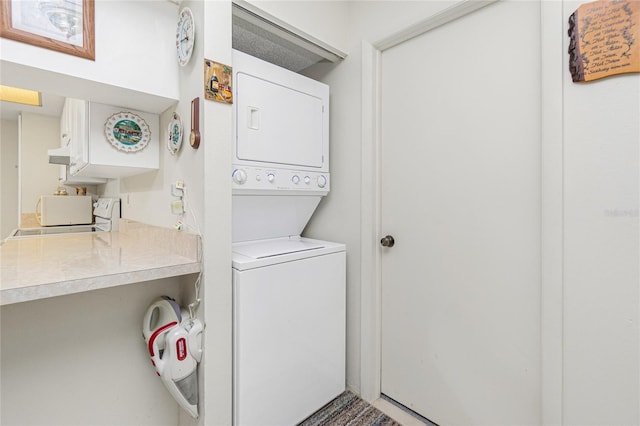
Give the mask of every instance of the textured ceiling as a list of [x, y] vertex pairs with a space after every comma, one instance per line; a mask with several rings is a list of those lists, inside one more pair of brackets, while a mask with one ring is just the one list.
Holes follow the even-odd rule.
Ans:
[[233, 48], [263, 60], [293, 71], [299, 72], [310, 66], [323, 61], [335, 62], [344, 58], [344, 54], [282, 22], [270, 16], [263, 16], [256, 10], [251, 11], [235, 3], [233, 3], [233, 20], [232, 43]]
[[314, 64], [325, 59], [303, 48], [261, 28], [248, 22], [234, 19], [233, 30], [233, 40], [232, 44], [233, 48], [263, 60], [293, 71], [298, 72]]

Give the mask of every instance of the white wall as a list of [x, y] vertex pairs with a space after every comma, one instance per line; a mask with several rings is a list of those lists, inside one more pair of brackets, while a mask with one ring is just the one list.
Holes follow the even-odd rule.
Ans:
[[17, 121], [8, 121], [2, 120], [0, 123], [0, 227], [0, 240], [6, 238], [12, 230], [18, 227], [18, 126]]
[[[122, 179], [111, 179], [106, 184], [98, 186], [98, 191], [105, 196], [117, 196], [121, 197], [122, 214], [125, 218], [167, 228], [173, 227], [179, 219], [187, 226], [189, 231], [196, 233], [198, 227], [201, 227], [204, 214], [203, 195], [203, 181], [204, 159], [201, 151], [192, 149], [189, 144], [189, 128], [190, 122], [189, 103], [185, 95], [185, 100], [174, 104], [160, 115], [160, 154], [159, 169]], [[178, 113], [182, 119], [185, 133], [181, 149], [173, 156], [167, 148], [168, 125], [174, 111]], [[183, 216], [174, 215], [171, 210], [171, 202], [178, 199], [171, 194], [170, 187], [175, 184], [178, 179], [184, 182], [187, 191], [188, 213]]]
[[177, 297], [193, 276], [186, 276], [183, 281], [172, 279], [159, 280], [35, 301], [2, 306], [0, 312], [2, 343], [0, 350], [2, 365], [0, 388], [1, 402], [0, 423], [7, 426], [48, 425], [124, 425], [175, 426], [178, 422], [178, 407], [157, 376], [149, 360], [147, 349], [142, 334], [142, 321], [146, 308], [154, 297], [166, 294]]
[[48, 149], [58, 148], [60, 144], [59, 118], [37, 114], [23, 112], [21, 123], [20, 158], [19, 171], [20, 179], [21, 213], [34, 213], [39, 195], [52, 195], [59, 185], [59, 167], [48, 163]]
[[89, 60], [2, 38], [0, 42], [2, 53], [2, 83], [60, 95], [80, 98], [157, 113], [162, 112], [174, 100], [178, 98], [178, 69], [175, 56], [176, 5], [166, 1], [141, 1], [97, 0], [95, 4], [95, 61]]
[[[563, 71], [564, 159], [564, 363], [563, 375], [564, 391], [564, 420], [566, 424], [640, 424], [640, 334], [639, 213], [640, 74], [622, 75], [580, 84], [572, 83], [566, 56]], [[582, 2], [564, 2], [564, 22], [563, 33], [566, 34], [568, 17]], [[567, 52], [568, 40], [566, 36], [562, 51]]]

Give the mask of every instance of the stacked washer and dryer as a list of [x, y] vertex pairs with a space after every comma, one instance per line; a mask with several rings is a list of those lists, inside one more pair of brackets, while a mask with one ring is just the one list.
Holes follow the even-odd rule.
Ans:
[[345, 345], [346, 321], [345, 246], [338, 243], [305, 238], [300, 236], [319, 203], [330, 190], [329, 157], [329, 87], [324, 84], [234, 50], [233, 62], [234, 96], [234, 137], [232, 182], [233, 298], [233, 425], [296, 425], [345, 390]]

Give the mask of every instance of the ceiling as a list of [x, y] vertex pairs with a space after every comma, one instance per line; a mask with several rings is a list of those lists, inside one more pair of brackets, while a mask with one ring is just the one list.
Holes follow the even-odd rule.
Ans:
[[41, 107], [30, 106], [4, 101], [0, 101], [0, 117], [2, 120], [13, 121], [17, 121], [19, 112], [26, 112], [59, 117], [61, 114], [64, 102], [64, 97], [62, 96], [41, 93]]

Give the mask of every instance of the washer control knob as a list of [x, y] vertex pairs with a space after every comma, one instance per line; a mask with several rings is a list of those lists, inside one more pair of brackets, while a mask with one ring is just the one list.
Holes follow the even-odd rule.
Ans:
[[297, 185], [300, 181], [300, 177], [297, 175], [292, 176], [292, 179], [291, 179], [293, 183]]
[[274, 182], [275, 178], [275, 174], [270, 172], [270, 173], [267, 174], [267, 180], [272, 183]]
[[304, 177], [304, 182], [305, 184], [309, 184], [311, 180], [311, 179], [308, 175]]
[[247, 174], [245, 170], [241, 169], [235, 169], [232, 174], [232, 180], [238, 184], [243, 184], [246, 182], [247, 178]]
[[326, 176], [320, 175], [317, 180], [317, 183], [318, 187], [323, 188], [326, 186], [327, 182]]

